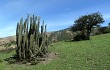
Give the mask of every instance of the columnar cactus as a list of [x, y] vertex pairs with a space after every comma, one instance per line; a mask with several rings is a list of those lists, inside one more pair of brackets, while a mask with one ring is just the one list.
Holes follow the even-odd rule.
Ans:
[[34, 15], [29, 17], [29, 15], [28, 15], [26, 20], [23, 22], [23, 18], [21, 18], [20, 23], [17, 24], [16, 33], [16, 40], [17, 46], [16, 53], [17, 59], [22, 60], [20, 61], [25, 60], [31, 60], [33, 58], [41, 57], [42, 55], [42, 57], [47, 53], [48, 43], [47, 45], [48, 41], [47, 43], [48, 38], [47, 40], [46, 29], [46, 25], [44, 28], [44, 20], [42, 25], [41, 28], [41, 32], [39, 31], [40, 21], [40, 17], [36, 16], [36, 18]]

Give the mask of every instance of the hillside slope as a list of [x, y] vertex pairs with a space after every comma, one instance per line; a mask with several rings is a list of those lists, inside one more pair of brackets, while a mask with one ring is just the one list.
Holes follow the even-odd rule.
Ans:
[[[10, 65], [6, 63], [8, 62], [4, 62], [0, 63], [0, 69], [3, 70], [8, 70], [6, 69], [11, 70], [109, 70], [110, 68], [110, 34], [104, 34], [102, 35], [93, 36], [92, 35], [91, 40], [75, 42], [66, 42], [62, 41], [60, 42], [54, 43], [50, 46], [49, 47], [49, 51], [53, 52], [57, 52], [59, 57], [53, 60], [47, 64], [39, 64], [34, 66], [22, 65], [16, 64], [12, 64]], [[10, 53], [4, 54], [0, 54], [0, 59], [3, 59], [12, 55], [13, 54], [15, 53], [12, 52]]]
[[0, 45], [11, 42], [12, 41], [16, 41], [16, 36], [7, 36], [9, 37], [0, 38]]

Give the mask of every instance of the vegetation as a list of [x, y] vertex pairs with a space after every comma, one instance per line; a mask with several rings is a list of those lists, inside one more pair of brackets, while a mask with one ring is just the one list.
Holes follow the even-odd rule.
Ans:
[[99, 30], [102, 34], [110, 33], [110, 27], [108, 26], [104, 26], [106, 27], [100, 27]]
[[11, 41], [10, 44], [12, 45], [16, 45], [16, 41]]
[[108, 23], [108, 26], [110, 26], [110, 23]]
[[90, 38], [91, 29], [95, 26], [99, 25], [99, 24], [104, 22], [104, 20], [101, 14], [102, 13], [97, 12], [95, 13], [94, 13], [82, 16], [78, 18], [78, 19], [74, 21], [75, 23], [72, 27], [71, 25], [71, 29], [74, 33], [74, 31], [81, 31], [82, 34], [80, 35], [77, 36], [79, 37], [75, 37], [77, 38], [75, 39], [80, 38], [79, 41], [81, 39], [85, 40], [89, 40]]
[[[110, 68], [110, 44], [109, 46], [110, 42], [110, 34], [105, 34], [101, 35], [93, 36], [92, 35], [91, 40], [75, 42], [66, 42], [62, 41], [62, 42], [53, 43], [52, 46], [49, 46], [49, 51], [56, 52], [58, 53], [58, 58], [57, 58], [46, 64], [38, 64], [34, 66], [27, 65], [21, 64], [23, 65], [19, 64], [7, 64], [7, 62], [3, 61], [4, 62], [0, 63], [0, 70], [8, 70], [6, 69], [11, 70], [109, 70]], [[1, 60], [2, 60], [9, 57], [14, 54], [16, 53], [14, 52], [10, 52], [12, 53], [0, 53], [0, 56]]]
[[[71, 41], [72, 40], [77, 41], [82, 40], [82, 38], [86, 39], [85, 38], [81, 31], [79, 31], [73, 32], [69, 30], [71, 29], [67, 28], [62, 30], [61, 30], [50, 33], [49, 38], [48, 38], [51, 44], [51, 42], [65, 41]], [[90, 34], [91, 36], [103, 34], [110, 33], [110, 27], [109, 26], [105, 26], [103, 27], [99, 25], [96, 26], [91, 29], [91, 33]], [[81, 36], [82, 36], [82, 37], [81, 38]]]
[[11, 46], [11, 43], [7, 43], [3, 45], [5, 46], [3, 47], [6, 47], [6, 49]]
[[67, 29], [63, 29], [58, 31], [52, 32], [49, 36], [49, 38], [48, 38], [50, 42], [65, 41], [69, 41], [73, 38], [74, 34], [71, 32], [69, 28], [65, 28]]
[[[23, 24], [23, 18], [21, 18], [20, 23], [17, 24], [16, 33], [16, 41], [17, 45], [16, 54], [16, 59], [20, 61], [25, 61], [23, 60], [30, 61], [37, 61], [35, 60], [39, 57], [44, 57], [47, 52], [47, 46], [48, 48], [47, 40], [46, 29], [46, 25], [44, 28], [44, 20], [42, 25], [41, 28], [41, 32], [39, 32], [40, 18], [41, 17], [36, 16], [36, 18], [33, 14], [33, 16], [27, 16], [27, 18]], [[30, 23], [28, 22], [30, 21]], [[29, 19], [30, 17], [30, 20]], [[37, 21], [39, 22], [36, 22]], [[30, 28], [29, 26], [30, 25]]]

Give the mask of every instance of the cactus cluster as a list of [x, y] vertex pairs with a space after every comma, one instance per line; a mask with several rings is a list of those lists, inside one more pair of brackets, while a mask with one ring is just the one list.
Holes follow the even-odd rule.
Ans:
[[38, 16], [33, 16], [35, 15], [31, 16], [27, 15], [27, 17], [23, 22], [23, 18], [20, 19], [20, 23], [17, 23], [16, 34], [16, 45], [17, 43], [16, 53], [17, 59], [22, 60], [20, 61], [25, 60], [31, 60], [32, 58], [36, 59], [34, 58], [42, 57], [47, 53], [48, 49], [47, 50], [48, 46], [47, 41], [46, 28], [46, 24], [44, 27], [44, 20], [43, 23], [41, 26], [41, 29], [39, 29], [40, 27], [39, 28], [40, 24], [40, 17]]

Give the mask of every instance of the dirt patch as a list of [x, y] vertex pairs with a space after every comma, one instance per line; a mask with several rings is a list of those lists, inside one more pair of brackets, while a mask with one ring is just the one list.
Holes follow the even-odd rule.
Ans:
[[7, 48], [2, 46], [0, 46], [0, 52], [11, 51], [15, 49], [15, 45], [13, 45]]
[[51, 61], [56, 59], [57, 57], [58, 59], [58, 53], [52, 52], [50, 53], [48, 53], [45, 58], [43, 57], [44, 58], [40, 58], [42, 57], [36, 58], [36, 61], [28, 61], [30, 62], [23, 60], [25, 61], [19, 61], [17, 60], [13, 57], [7, 58], [3, 60], [8, 61], [9, 64], [13, 64], [22, 65], [30, 65], [43, 64], [45, 65], [51, 62]]
[[0, 52], [2, 50], [6, 50], [6, 48], [1, 46], [0, 47]]
[[58, 58], [58, 53], [52, 52], [50, 53], [48, 53], [46, 59], [45, 57], [45, 61], [41, 61], [39, 62], [45, 65], [52, 61], [53, 60], [57, 58]]

